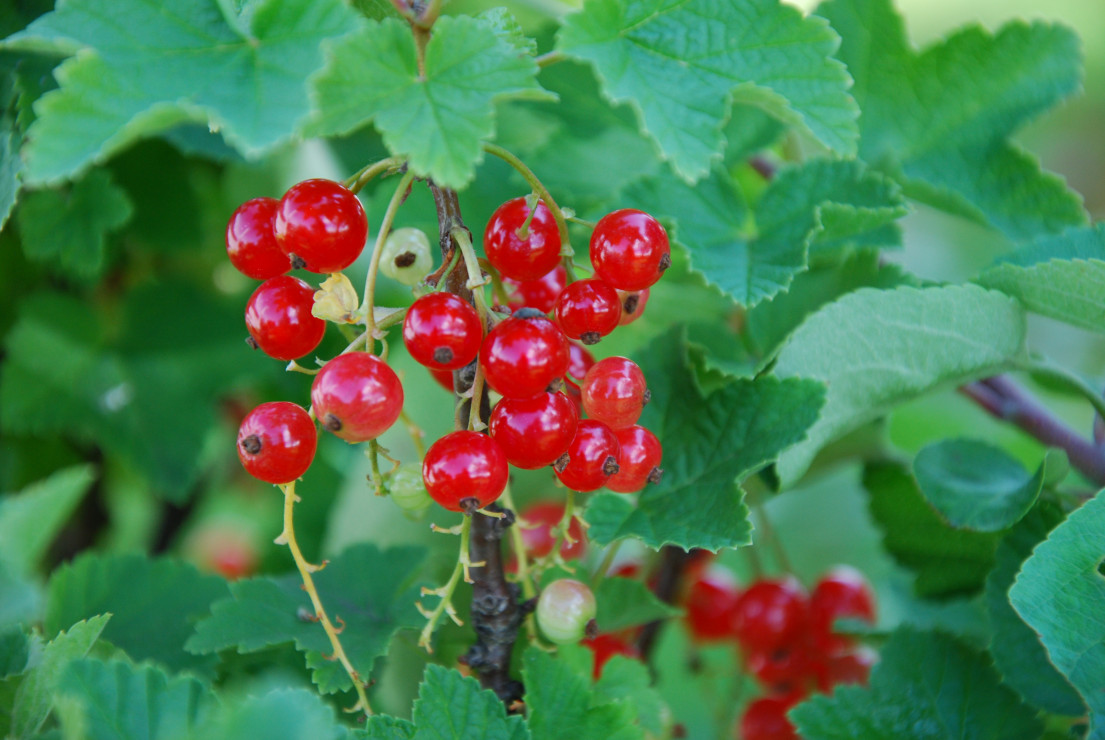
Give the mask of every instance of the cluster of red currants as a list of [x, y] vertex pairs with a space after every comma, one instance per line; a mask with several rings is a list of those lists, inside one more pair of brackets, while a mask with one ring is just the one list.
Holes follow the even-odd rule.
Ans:
[[734, 640], [740, 649], [746, 671], [757, 678], [766, 694], [750, 703], [740, 719], [738, 737], [749, 740], [798, 738], [785, 713], [812, 691], [830, 692], [836, 684], [865, 683], [876, 654], [847, 635], [838, 633], [834, 626], [837, 619], [853, 619], [873, 624], [875, 620], [875, 601], [872, 589], [858, 570], [840, 565], [822, 576], [808, 595], [794, 577], [757, 580], [741, 591], [728, 571], [715, 567], [705, 568], [693, 582], [685, 598], [686, 622], [695, 639], [705, 642]]

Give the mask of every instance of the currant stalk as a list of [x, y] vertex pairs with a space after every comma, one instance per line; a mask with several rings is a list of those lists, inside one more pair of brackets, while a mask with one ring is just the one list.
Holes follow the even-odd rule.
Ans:
[[380, 258], [398, 208], [406, 198], [410, 187], [414, 179], [414, 174], [408, 171], [401, 179], [392, 196], [380, 227], [371, 257], [370, 265], [367, 276], [363, 302], [360, 311], [364, 313], [366, 324], [366, 334], [373, 342], [369, 349], [373, 351], [377, 331], [374, 300], [375, 296], [375, 285], [379, 268]]

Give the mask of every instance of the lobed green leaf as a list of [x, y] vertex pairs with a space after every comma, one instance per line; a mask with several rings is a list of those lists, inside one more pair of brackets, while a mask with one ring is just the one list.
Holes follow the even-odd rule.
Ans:
[[55, 472], [49, 478], [29, 486], [17, 495], [7, 495], [0, 499], [0, 561], [15, 575], [25, 575], [31, 572], [45, 554], [52, 542], [78, 505], [94, 479], [94, 469], [89, 466], [77, 466]]
[[598, 611], [595, 618], [600, 632], [608, 633], [681, 615], [682, 610], [658, 599], [654, 593], [643, 583], [634, 579], [611, 577], [602, 580], [595, 594]]
[[427, 668], [413, 710], [414, 734], [404, 735], [406, 725], [392, 723], [394, 731], [383, 737], [409, 737], [413, 740], [527, 740], [531, 735], [523, 719], [516, 715], [507, 715], [504, 705], [493, 692], [481, 689], [477, 681], [445, 667], [431, 664]]
[[528, 710], [528, 724], [534, 740], [590, 740], [643, 738], [643, 729], [633, 724], [635, 709], [620, 702], [610, 702], [608, 697], [595, 696], [589, 676], [576, 672], [567, 660], [559, 659], [533, 646], [525, 652], [523, 660], [523, 672], [526, 688], [525, 700]]

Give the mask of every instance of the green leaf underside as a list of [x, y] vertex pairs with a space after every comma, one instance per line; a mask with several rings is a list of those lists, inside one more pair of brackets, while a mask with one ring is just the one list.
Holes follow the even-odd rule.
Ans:
[[523, 675], [526, 688], [525, 700], [528, 711], [528, 724], [534, 740], [573, 740], [613, 738], [624, 740], [643, 737], [642, 728], [633, 724], [634, 710], [624, 703], [603, 701], [604, 697], [594, 695], [590, 676], [576, 672], [567, 660], [557, 658], [537, 648], [531, 648], [525, 652]]
[[769, 185], [752, 212], [739, 189], [726, 173], [715, 168], [707, 178], [692, 187], [672, 177], [653, 177], [628, 187], [622, 200], [673, 224], [673, 240], [690, 254], [692, 268], [738, 303], [750, 307], [787, 289], [796, 274], [806, 270], [810, 251], [825, 251], [847, 245], [882, 246], [900, 245], [900, 231], [890, 224], [907, 213], [896, 185], [856, 161], [814, 160], [782, 170]]
[[39, 562], [62, 527], [67, 521], [94, 479], [94, 470], [89, 466], [79, 466], [58, 471], [46, 479], [26, 488], [19, 495], [6, 495], [0, 499], [0, 560], [17, 575], [26, 575]]
[[1105, 530], [1105, 494], [1099, 493], [1052, 531], [1025, 562], [1009, 593], [1010, 602], [1025, 622], [1040, 636], [1051, 662], [1079, 693], [1089, 707], [1091, 718], [1090, 738], [1096, 740], [1105, 737], [1105, 692], [1101, 691], [1105, 684], [1105, 580], [1099, 570], [1105, 550], [1100, 533]]
[[883, 545], [896, 561], [916, 573], [915, 590], [922, 597], [941, 597], [977, 592], [994, 563], [994, 555], [999, 539], [997, 534], [952, 529], [928, 504], [917, 488], [915, 481], [905, 468], [893, 463], [875, 463], [864, 471], [863, 484], [870, 496], [871, 513], [883, 533]]
[[347, 729], [338, 723], [333, 708], [325, 704], [317, 692], [309, 689], [277, 689], [261, 696], [252, 696], [225, 704], [209, 714], [208, 719], [193, 736], [205, 740], [240, 740], [256, 738], [266, 740], [345, 740], [351, 736]]
[[1037, 161], [1008, 140], [1018, 128], [1071, 95], [1079, 88], [1082, 64], [1078, 38], [1069, 28], [1041, 23], [1011, 22], [994, 34], [973, 25], [918, 53], [909, 45], [902, 22], [889, 0], [828, 0], [817, 10], [843, 38], [838, 55], [856, 81], [852, 92], [860, 107], [860, 157], [899, 178], [909, 195], [950, 211], [989, 223], [1012, 238], [1023, 239], [1086, 222], [1080, 198], [1053, 174], [1042, 172]]
[[0, 130], [0, 230], [4, 227], [14, 208], [21, 184], [24, 164], [18, 152], [22, 138], [13, 130], [8, 131]]
[[1000, 290], [1016, 297], [1031, 311], [1095, 332], [1105, 332], [1105, 223], [1089, 228], [1068, 230], [1060, 235], [1044, 237], [1004, 257], [980, 275], [977, 281], [987, 287]]
[[1051, 662], [1039, 637], [1021, 618], [1010, 603], [1009, 590], [1022, 566], [1034, 549], [1062, 519], [1062, 513], [1051, 505], [1039, 504], [1001, 540], [996, 553], [996, 564], [985, 583], [985, 599], [993, 636], [990, 647], [996, 667], [1007, 684], [1033, 705], [1050, 712], [1070, 716], [1080, 716], [1087, 709], [1076, 691]]
[[635, 626], [680, 615], [682, 611], [658, 599], [652, 591], [642, 582], [632, 579], [612, 577], [604, 579], [600, 584], [595, 594], [598, 610], [596, 620], [600, 632], [608, 633]]
[[112, 182], [110, 175], [106, 170], [92, 170], [66, 192], [58, 190], [41, 190], [28, 193], [17, 214], [23, 248], [29, 259], [57, 264], [63, 271], [79, 278], [95, 278], [102, 272], [106, 237], [126, 223], [131, 217], [132, 207], [126, 193]]
[[1034, 475], [1030, 473], [1015, 459], [996, 446], [979, 440], [955, 439], [941, 441], [928, 445], [917, 454], [913, 464], [914, 475], [924, 496], [945, 518], [954, 527], [986, 532], [993, 532], [1007, 529], [1023, 517], [1035, 502], [1043, 486], [1046, 466], [1042, 463]]
[[444, 17], [435, 22], [433, 36], [426, 46], [425, 77], [420, 79], [410, 26], [395, 19], [369, 24], [362, 30], [334, 43], [330, 48], [328, 65], [314, 83], [318, 110], [310, 131], [316, 134], [347, 133], [372, 121], [391, 153], [407, 157], [410, 169], [420, 176], [429, 176], [442, 186], [460, 188], [472, 180], [476, 164], [482, 159], [481, 144], [494, 136], [494, 101], [510, 98], [540, 98], [548, 96], [536, 82], [537, 65], [531, 56], [523, 56], [496, 27], [472, 17]]
[[921, 289], [904, 287], [889, 291], [860, 289], [815, 312], [795, 331], [780, 352], [774, 371], [779, 378], [798, 377], [823, 381], [828, 387], [826, 402], [807, 439], [782, 454], [776, 468], [784, 486], [795, 482], [807, 469], [819, 449], [832, 440], [880, 416], [894, 406], [940, 386], [963, 383], [1000, 372], [1025, 353], [1025, 315], [1018, 302], [1002, 294], [967, 285]]
[[190, 670], [205, 676], [212, 676], [216, 660], [215, 656], [195, 656], [182, 650], [198, 619], [207, 614], [212, 602], [227, 595], [227, 584], [218, 577], [201, 575], [191, 564], [165, 559], [153, 559], [138, 555], [109, 555], [87, 554], [58, 569], [51, 578], [44, 622], [47, 634], [80, 620], [105, 612], [113, 615], [102, 636], [137, 661], [152, 659], [173, 670]]
[[[355, 669], [363, 676], [370, 676], [375, 659], [385, 653], [397, 629], [419, 627], [423, 622], [415, 607], [419, 592], [414, 579], [422, 563], [424, 551], [416, 546], [381, 550], [370, 544], [361, 544], [344, 551], [314, 576], [317, 592], [331, 620], [341, 619], [347, 627], [342, 634], [342, 645]], [[301, 616], [315, 614], [298, 574], [279, 578], [255, 578], [230, 584], [231, 598], [214, 603], [210, 616], [199, 623], [185, 648], [200, 655], [232, 647], [244, 654], [291, 641], [307, 654], [318, 688], [329, 693], [353, 687], [340, 663], [323, 659], [333, 651], [322, 625]]]
[[35, 107], [38, 118], [28, 131], [27, 178], [33, 182], [54, 182], [73, 175], [139, 139], [159, 133], [185, 121], [207, 122], [220, 129], [228, 142], [244, 153], [255, 156], [290, 138], [310, 111], [305, 78], [322, 64], [321, 42], [357, 27], [360, 17], [340, 0], [261, 0], [250, 10], [248, 30], [236, 18], [226, 15], [219, 0], [71, 0], [4, 42], [12, 49], [76, 54], [56, 70], [61, 88], [44, 96]]
[[803, 737], [809, 740], [950, 740], [954, 738], [977, 740], [1028, 740], [1040, 737], [1043, 728], [1033, 711], [1024, 705], [1012, 691], [1003, 685], [987, 656], [945, 634], [918, 632], [907, 627], [896, 631], [881, 651], [880, 661], [872, 671], [868, 689], [853, 687], [838, 688], [831, 696], [820, 695], [792, 710], [789, 715]]
[[687, 363], [686, 346], [680, 330], [672, 330], [655, 340], [635, 357], [649, 382], [652, 398], [639, 422], [664, 441], [663, 477], [660, 483], [647, 485], [635, 503], [625, 495], [604, 493], [593, 496], [587, 510], [588, 538], [602, 545], [632, 535], [654, 549], [670, 543], [685, 548], [697, 547], [712, 550], [749, 544], [751, 531], [747, 507], [736, 481], [771, 461], [786, 447], [800, 441], [816, 418], [824, 391], [818, 383], [802, 379], [779, 380], [771, 378], [733, 380], [704, 398], [698, 391]]
[[379, 724], [374, 717], [370, 722], [370, 736], [384, 738], [410, 738], [417, 740], [528, 740], [531, 736], [522, 717], [515, 715], [507, 715], [503, 704], [493, 692], [481, 689], [475, 678], [461, 676], [457, 671], [431, 664], [426, 669], [413, 710], [413, 725], [402, 721], [386, 720], [383, 727], [372, 727]]
[[607, 96], [614, 102], [629, 102], [637, 109], [643, 128], [655, 140], [680, 176], [692, 182], [705, 176], [725, 146], [722, 131], [733, 102], [758, 106], [786, 123], [803, 128], [833, 150], [847, 155], [856, 152], [856, 105], [848, 93], [849, 77], [842, 65], [832, 57], [839, 39], [823, 20], [772, 0], [591, 0], [580, 12], [567, 16], [558, 38], [558, 48], [570, 56], [588, 61], [596, 68]]

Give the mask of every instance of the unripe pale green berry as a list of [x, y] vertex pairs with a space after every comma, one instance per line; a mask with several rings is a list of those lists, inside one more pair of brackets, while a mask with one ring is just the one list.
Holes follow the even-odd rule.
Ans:
[[558, 644], [576, 643], [584, 637], [587, 624], [596, 617], [597, 607], [594, 595], [590, 588], [582, 582], [571, 579], [559, 579], [546, 586], [541, 593], [536, 610], [537, 621], [542, 633], [551, 641]]
[[380, 268], [385, 275], [406, 285], [413, 286], [426, 277], [433, 268], [433, 259], [429, 240], [425, 233], [416, 228], [406, 227], [392, 231], [387, 237], [380, 257]]
[[388, 479], [388, 488], [390, 497], [409, 518], [416, 519], [422, 518], [433, 502], [425, 487], [420, 463], [407, 463], [400, 466]]

